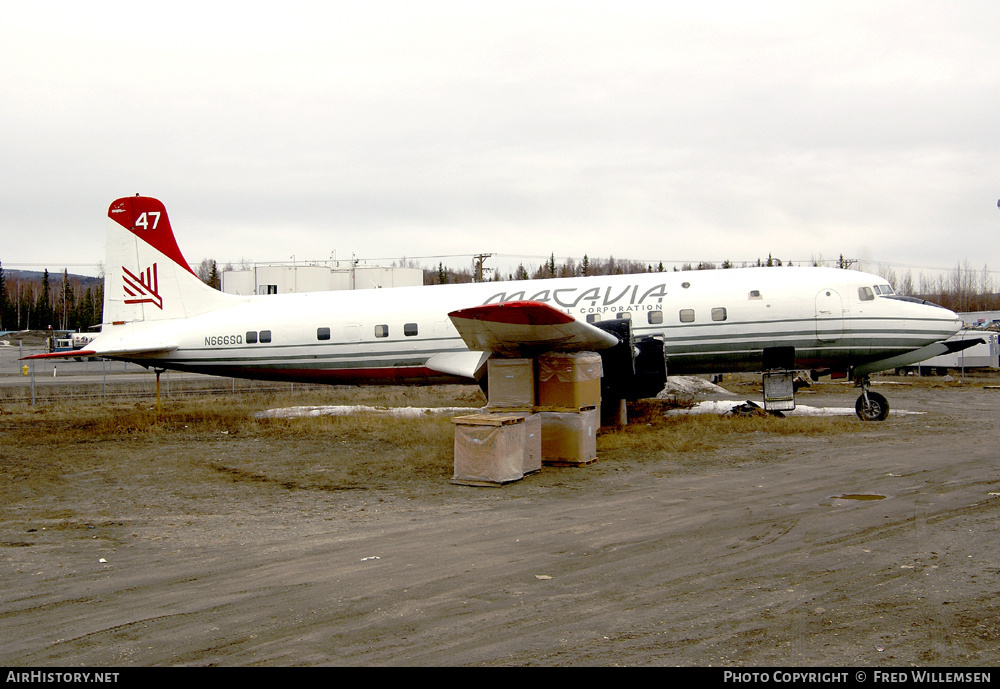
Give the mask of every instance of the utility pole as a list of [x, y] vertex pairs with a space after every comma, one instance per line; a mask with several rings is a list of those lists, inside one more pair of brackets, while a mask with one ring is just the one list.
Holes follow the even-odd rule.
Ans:
[[484, 268], [483, 264], [485, 260], [494, 255], [491, 253], [484, 254], [478, 254], [473, 256], [475, 265], [475, 282], [484, 282], [484, 273], [493, 269], [488, 268]]

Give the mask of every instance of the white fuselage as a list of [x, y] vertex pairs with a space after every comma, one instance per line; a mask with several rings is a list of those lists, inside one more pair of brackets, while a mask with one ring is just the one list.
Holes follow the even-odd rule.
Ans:
[[423, 383], [455, 380], [427, 366], [428, 359], [437, 354], [467, 352], [467, 347], [448, 317], [450, 311], [491, 303], [523, 300], [542, 301], [584, 322], [630, 317], [634, 336], [662, 339], [668, 374], [762, 370], [762, 351], [776, 347], [794, 347], [794, 368], [844, 370], [944, 340], [958, 330], [961, 322], [953, 312], [933, 305], [903, 301], [879, 294], [890, 290], [878, 276], [847, 270], [784, 267], [659, 273], [243, 297], [222, 308], [193, 317], [105, 326], [105, 334], [174, 342], [177, 347], [171, 352], [128, 357], [150, 366], [240, 377], [332, 383]]

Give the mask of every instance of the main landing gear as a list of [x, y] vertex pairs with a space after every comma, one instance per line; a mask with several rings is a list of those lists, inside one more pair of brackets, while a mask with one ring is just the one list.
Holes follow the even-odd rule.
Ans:
[[856, 402], [855, 409], [859, 418], [865, 421], [882, 421], [887, 418], [889, 411], [889, 405], [885, 397], [878, 393], [870, 391], [870, 380], [868, 376], [860, 376], [857, 382], [862, 391]]

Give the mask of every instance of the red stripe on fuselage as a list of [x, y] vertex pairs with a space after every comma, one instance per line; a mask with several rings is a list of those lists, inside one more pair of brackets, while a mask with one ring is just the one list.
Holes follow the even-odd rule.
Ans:
[[[415, 385], [461, 383], [474, 383], [472, 380], [435, 371], [422, 366], [401, 367], [333, 369], [283, 368], [266, 368], [247, 366], [240, 367], [187, 365], [171, 363], [166, 368], [188, 372], [228, 377], [274, 381], [337, 385]], [[153, 359], [146, 360], [130, 359], [131, 361], [147, 366], [164, 366], [163, 362]]]

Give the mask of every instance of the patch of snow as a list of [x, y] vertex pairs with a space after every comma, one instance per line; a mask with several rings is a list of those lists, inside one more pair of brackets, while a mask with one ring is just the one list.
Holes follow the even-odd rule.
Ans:
[[661, 399], [674, 396], [678, 394], [696, 395], [699, 394], [719, 394], [729, 396], [735, 396], [735, 394], [718, 385], [712, 383], [702, 378], [691, 376], [668, 376], [665, 388], [656, 396]]
[[[728, 400], [710, 400], [700, 402], [691, 408], [670, 410], [666, 412], [666, 415], [723, 414], [730, 412], [736, 404]], [[841, 408], [837, 407], [814, 407], [803, 405], [797, 405], [793, 411], [782, 411], [783, 415], [820, 416], [851, 416], [856, 414], [854, 407]], [[889, 415], [903, 415], [922, 414], [926, 412], [913, 412], [905, 410], [898, 410], [892, 409]]]
[[270, 418], [291, 418], [348, 415], [358, 413], [369, 413], [382, 414], [399, 418], [419, 418], [425, 416], [437, 414], [469, 414], [481, 412], [483, 408], [459, 407], [443, 407], [439, 408], [419, 407], [383, 407], [360, 405], [325, 405], [323, 406], [305, 406], [273, 409], [253, 413], [252, 417], [257, 419]]

